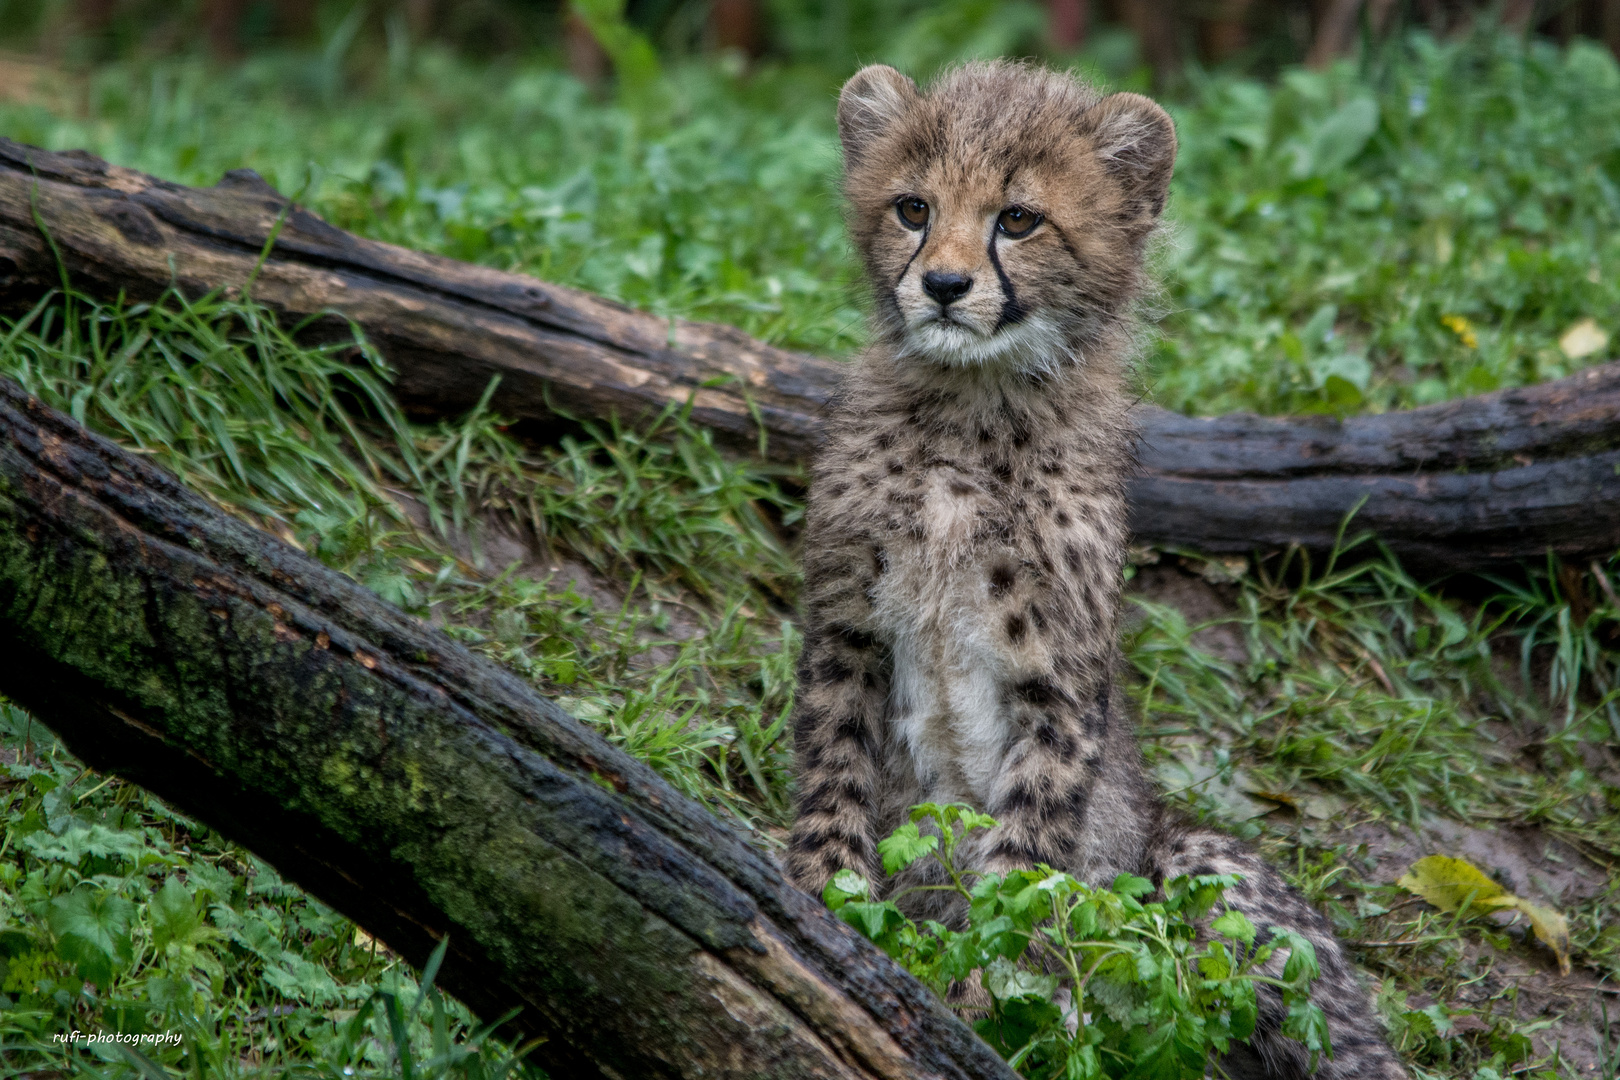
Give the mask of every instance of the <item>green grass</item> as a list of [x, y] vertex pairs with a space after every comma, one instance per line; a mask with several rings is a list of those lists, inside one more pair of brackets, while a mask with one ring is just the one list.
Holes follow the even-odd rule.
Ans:
[[[14, 706], [0, 704], [0, 743], [20, 759], [7, 767], [1, 804], [8, 824], [0, 880], [3, 1015], [0, 1050], [13, 1074], [19, 1066], [91, 1076], [162, 1076], [164, 1065], [212, 1076], [275, 1074], [277, 1063], [301, 1062], [300, 1073], [323, 1076], [401, 1075], [400, 1060], [414, 1054], [419, 1076], [496, 1077], [513, 1071], [512, 1052], [496, 1043], [464, 1008], [418, 982], [414, 973], [336, 913], [282, 880], [273, 868], [130, 785], [94, 775], [68, 755], [47, 731]], [[73, 1030], [172, 1036], [177, 1040], [128, 1046], [95, 1042], [73, 1053], [53, 1038]]]
[[1579, 42], [1562, 52], [1549, 44], [1484, 34], [1444, 45], [1420, 37], [1367, 61], [1365, 72], [1344, 64], [1327, 73], [1288, 72], [1275, 89], [1232, 79], [1209, 78], [1192, 106], [1176, 111], [1182, 139], [1172, 215], [1178, 227], [1164, 257], [1171, 313], [1149, 367], [1155, 395], [1170, 408], [1211, 413], [1237, 410], [1346, 412], [1425, 404], [1446, 398], [1559, 377], [1580, 366], [1616, 355], [1614, 344], [1574, 360], [1559, 347], [1559, 337], [1582, 318], [1620, 332], [1620, 67], [1603, 47]]
[[[720, 451], [678, 411], [639, 431], [606, 422], [552, 446], [523, 443], [487, 408], [431, 425], [408, 421], [389, 397], [387, 365], [360, 341], [308, 348], [250, 304], [215, 297], [131, 307], [56, 299], [0, 327], [0, 369], [90, 426], [151, 457], [226, 508], [279, 534], [523, 674], [769, 848], [788, 821], [798, 478]], [[1420, 39], [1357, 70], [1287, 74], [1276, 88], [1211, 75], [1176, 110], [1184, 145], [1163, 269], [1162, 336], [1150, 349], [1146, 376], [1159, 400], [1191, 411], [1384, 408], [1553, 376], [1613, 351], [1569, 359], [1556, 341], [1579, 318], [1620, 330], [1620, 158], [1615, 65], [1602, 54], [1483, 38], [1440, 46]], [[85, 146], [120, 163], [193, 184], [251, 165], [346, 229], [590, 288], [657, 311], [732, 322], [782, 343], [841, 354], [860, 343], [860, 299], [835, 197], [830, 73], [768, 69], [746, 79], [697, 63], [668, 69], [652, 95], [605, 101], [539, 63], [476, 67], [430, 49], [366, 67], [320, 57], [264, 56], [223, 72], [186, 60], [114, 65], [0, 109], [0, 134], [54, 147]], [[1614, 566], [1534, 568], [1468, 589], [1417, 582], [1387, 559], [1304, 569], [1298, 560], [1247, 568], [1232, 587], [1242, 659], [1213, 656], [1177, 610], [1144, 604], [1126, 643], [1150, 753], [1182, 806], [1258, 839], [1354, 940], [1419, 940], [1414, 946], [1364, 949], [1398, 1040], [1424, 1076], [1473, 1078], [1479, 1068], [1561, 1075], [1523, 1045], [1524, 1026], [1491, 1012], [1463, 1038], [1443, 1038], [1458, 991], [1492, 955], [1535, 949], [1486, 924], [1417, 913], [1349, 847], [1234, 810], [1231, 791], [1268, 791], [1369, 821], [1418, 822], [1426, 814], [1537, 825], [1611, 868], [1620, 857], [1620, 797], [1587, 762], [1620, 740]], [[9, 709], [2, 727], [0, 879], [0, 1051], [8, 1065], [151, 1077], [114, 1046], [67, 1051], [50, 1036], [71, 1028], [180, 1030], [188, 1041], [149, 1054], [167, 1066], [211, 1077], [403, 1074], [403, 1046], [422, 1075], [493, 1076], [511, 1054], [454, 1007], [419, 1001], [410, 972], [250, 856], [122, 782], [83, 772], [32, 719]], [[1616, 892], [1569, 912], [1577, 963], [1620, 977]], [[529, 536], [542, 557], [527, 569], [498, 564], [496, 532]], [[569, 586], [570, 567], [617, 588]]]
[[[1248, 659], [1242, 666], [1221, 661], [1198, 647], [1184, 618], [1176, 610], [1138, 600], [1142, 615], [1127, 651], [1141, 678], [1137, 694], [1145, 719], [1161, 741], [1149, 754], [1169, 752], [1176, 737], [1191, 734], [1223, 748], [1229, 761], [1242, 762], [1258, 791], [1330, 791], [1378, 814], [1417, 827], [1426, 812], [1439, 810], [1460, 821], [1496, 819], [1543, 826], [1579, 845], [1588, 843], [1611, 859], [1620, 856], [1612, 809], [1591, 814], [1604, 789], [1578, 763], [1578, 745], [1615, 742], [1611, 721], [1615, 654], [1602, 648], [1579, 656], [1563, 641], [1543, 642], [1546, 624], [1570, 623], [1573, 606], [1533, 574], [1476, 607], [1414, 582], [1391, 558], [1373, 558], [1284, 579], [1278, 567], [1261, 566], [1240, 585], [1238, 614], [1225, 621], [1241, 633]], [[1513, 730], [1540, 733], [1548, 757], [1542, 770], [1508, 769], [1497, 743]], [[1520, 679], [1505, 677], [1500, 660], [1517, 661], [1520, 652], [1547, 661], [1545, 675]], [[1589, 611], [1575, 639], [1620, 621], [1620, 609], [1606, 604]], [[1598, 570], [1612, 580], [1617, 568], [1611, 562]], [[1486, 718], [1501, 722], [1500, 730], [1481, 726]]]

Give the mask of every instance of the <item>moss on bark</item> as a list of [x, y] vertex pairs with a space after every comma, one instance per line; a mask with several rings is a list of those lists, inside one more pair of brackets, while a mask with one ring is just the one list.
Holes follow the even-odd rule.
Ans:
[[1011, 1076], [1004, 1065], [911, 979], [793, 888], [731, 831], [521, 682], [310, 559], [206, 505], [172, 479], [0, 383], [0, 689], [30, 707], [91, 765], [125, 775], [249, 846], [418, 963], [446, 933], [452, 944], [439, 980], [487, 1016], [521, 1005], [520, 1028], [548, 1038], [538, 1056], [556, 1075], [766, 1077]]

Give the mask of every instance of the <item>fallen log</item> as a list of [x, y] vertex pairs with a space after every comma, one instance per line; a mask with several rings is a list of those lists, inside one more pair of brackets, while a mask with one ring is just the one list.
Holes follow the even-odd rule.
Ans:
[[1620, 363], [1609, 363], [1557, 381], [1404, 411], [1345, 418], [1226, 416], [1194, 419], [1160, 410], [1144, 411], [1140, 455], [1143, 466], [1131, 489], [1133, 527], [1139, 539], [1156, 545], [1232, 553], [1282, 549], [1293, 542], [1320, 552], [1332, 548], [1349, 512], [1356, 511], [1346, 535], [1369, 529], [1409, 566], [1426, 573], [1479, 570], [1552, 552], [1567, 557], [1613, 553], [1620, 544]]
[[[397, 391], [408, 407], [450, 413], [472, 405], [497, 373], [503, 377], [494, 405], [512, 417], [639, 415], [691, 399], [694, 419], [738, 445], [751, 445], [763, 429], [772, 458], [801, 461], [817, 444], [821, 411], [839, 381], [838, 363], [772, 347], [726, 327], [657, 318], [569, 288], [354, 237], [293, 206], [250, 171], [232, 172], [214, 188], [184, 188], [77, 153], [51, 153], [0, 139], [0, 302], [18, 303], [60, 283], [63, 269], [77, 287], [101, 296], [153, 297], [173, 283], [191, 294], [248, 282], [272, 231], [279, 227], [272, 252], [252, 282], [254, 298], [295, 317], [332, 311], [359, 324], [398, 369]], [[1141, 474], [1131, 486], [1133, 526], [1140, 543], [1224, 553], [1332, 545], [1348, 512], [1359, 506], [1354, 528], [1373, 530], [1397, 554], [1422, 569], [1477, 569], [1553, 551], [1569, 557], [1611, 552], [1620, 542], [1620, 365], [1610, 363], [1558, 382], [1395, 413], [1346, 418], [1229, 416], [1194, 419], [1142, 407]], [[327, 332], [342, 332], [342, 319], [331, 317]]]
[[487, 1018], [521, 1005], [517, 1031], [546, 1039], [534, 1056], [554, 1077], [873, 1078], [1011, 1078], [1015, 1074], [919, 983], [784, 878], [731, 828], [562, 711], [530, 685], [287, 545], [216, 510], [177, 480], [0, 381], [0, 691], [37, 713], [90, 766], [124, 776], [249, 847], [420, 966], [441, 938], [451, 939], [439, 982]]

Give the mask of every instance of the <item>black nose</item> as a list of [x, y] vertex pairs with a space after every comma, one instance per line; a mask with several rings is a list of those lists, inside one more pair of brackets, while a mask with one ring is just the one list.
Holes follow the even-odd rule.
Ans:
[[930, 271], [923, 275], [923, 287], [925, 292], [943, 306], [952, 303], [968, 293], [974, 280], [970, 277], [953, 272]]

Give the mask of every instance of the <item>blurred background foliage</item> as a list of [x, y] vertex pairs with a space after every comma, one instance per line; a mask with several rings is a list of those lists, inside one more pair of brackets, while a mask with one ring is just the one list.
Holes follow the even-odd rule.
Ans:
[[1183, 142], [1158, 270], [1164, 282], [1143, 387], [1164, 406], [1191, 412], [1383, 410], [1556, 377], [1612, 355], [1620, 296], [1620, 0], [1470, 4], [1440, 0], [1209, 0], [1205, 3], [952, 0], [580, 0], [568, 5], [492, 0], [0, 0], [0, 106], [0, 124], [11, 137], [53, 148], [79, 147], [184, 183], [211, 184], [227, 169], [249, 165], [348, 229], [570, 283], [661, 313], [730, 322], [781, 344], [842, 356], [862, 341], [862, 294], [838, 217], [831, 98], [859, 62], [885, 59], [920, 77], [970, 56], [1023, 56], [1077, 68], [1109, 87], [1156, 91], [1176, 114]]
[[[335, 32], [364, 48], [386, 51], [401, 33], [418, 43], [431, 40], [472, 58], [545, 54], [570, 61], [579, 75], [603, 74], [575, 52], [605, 46], [603, 28], [619, 21], [653, 45], [660, 56], [683, 58], [735, 49], [751, 60], [817, 65], [843, 75], [862, 62], [885, 60], [916, 73], [968, 56], [1029, 55], [1054, 60], [1090, 50], [1122, 61], [1134, 54], [1151, 67], [1161, 88], [1181, 83], [1188, 63], [1267, 76], [1300, 61], [1319, 67], [1365, 40], [1378, 41], [1419, 28], [1441, 38], [1487, 23], [1568, 43], [1579, 35], [1620, 48], [1620, 8], [1611, 0], [1104, 0], [944, 0], [527, 0], [3, 0], [0, 4], [0, 43], [84, 62], [205, 50], [224, 60], [260, 50], [327, 44]], [[592, 31], [593, 47], [569, 39], [581, 29]]]

